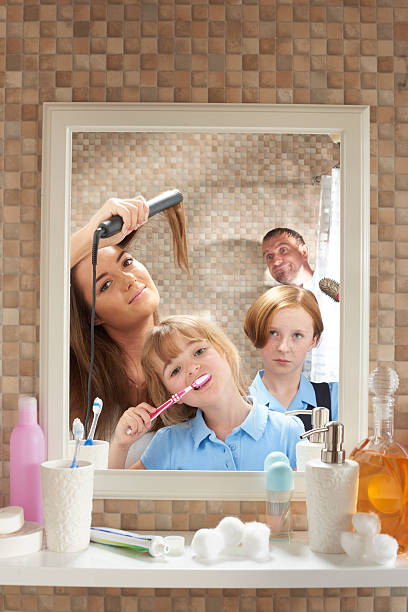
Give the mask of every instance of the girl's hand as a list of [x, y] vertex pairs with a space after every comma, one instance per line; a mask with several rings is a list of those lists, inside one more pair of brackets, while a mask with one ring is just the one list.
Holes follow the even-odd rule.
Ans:
[[95, 231], [103, 220], [104, 221], [118, 214], [123, 220], [122, 231], [106, 239], [101, 239], [101, 245], [102, 247], [115, 245], [122, 241], [129, 233], [143, 225], [148, 220], [149, 208], [143, 196], [140, 195], [134, 198], [126, 199], [112, 198], [108, 199], [102, 207], [98, 210], [85, 227], [87, 232], [92, 240]]
[[[135, 407], [131, 407], [124, 412], [116, 426], [114, 436], [109, 447], [109, 452], [108, 467], [111, 469], [124, 469], [129, 447], [133, 443], [148, 431], [151, 425], [150, 413], [155, 411], [155, 408], [146, 403], [142, 403]], [[141, 466], [137, 469], [143, 469]], [[130, 434], [126, 433], [130, 430]]]
[[135, 407], [131, 407], [124, 412], [119, 421], [115, 429], [115, 433], [111, 444], [121, 447], [129, 448], [133, 442], [134, 442], [147, 432], [150, 429], [151, 425], [150, 413], [154, 412], [156, 408], [144, 402]]

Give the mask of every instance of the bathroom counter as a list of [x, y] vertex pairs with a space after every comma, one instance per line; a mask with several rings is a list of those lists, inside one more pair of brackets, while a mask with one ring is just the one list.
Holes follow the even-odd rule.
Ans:
[[167, 535], [174, 533], [186, 536], [185, 555], [176, 557], [155, 558], [129, 550], [92, 543], [87, 550], [80, 553], [55, 553], [45, 550], [25, 556], [0, 559], [0, 584], [6, 585], [69, 586], [104, 587], [165, 588], [297, 588], [406, 586], [408, 582], [408, 555], [399, 556], [395, 567], [374, 565], [356, 566], [344, 555], [319, 555], [311, 552], [307, 545], [307, 534], [297, 532], [292, 543], [271, 543], [270, 558], [267, 562], [257, 562], [245, 559], [224, 559], [212, 562], [193, 559], [189, 545], [194, 533], [181, 532], [161, 532], [157, 535]]

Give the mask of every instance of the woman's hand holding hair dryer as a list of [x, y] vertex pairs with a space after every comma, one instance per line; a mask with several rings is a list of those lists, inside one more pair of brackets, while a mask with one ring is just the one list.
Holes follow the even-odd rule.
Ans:
[[111, 218], [113, 215], [119, 215], [123, 220], [123, 226], [120, 232], [108, 238], [102, 240], [100, 246], [112, 246], [121, 242], [128, 234], [142, 225], [148, 220], [149, 208], [144, 197], [140, 195], [134, 198], [125, 199], [113, 198], [108, 199], [102, 207], [96, 212], [85, 226], [71, 236], [71, 268], [79, 262], [80, 260], [91, 252], [94, 232], [99, 226], [101, 222]]
[[129, 448], [133, 443], [149, 431], [151, 424], [150, 414], [157, 409], [145, 402], [137, 406], [128, 408], [122, 415], [115, 429], [114, 436], [110, 444], [109, 455], [109, 468], [114, 469], [121, 469], [125, 467], [125, 463]]

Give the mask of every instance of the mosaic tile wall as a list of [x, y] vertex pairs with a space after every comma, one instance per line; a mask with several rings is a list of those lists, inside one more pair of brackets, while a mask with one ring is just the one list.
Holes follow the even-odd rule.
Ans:
[[[44, 101], [124, 101], [361, 104], [371, 105], [371, 317], [370, 366], [381, 360], [396, 368], [401, 380], [396, 411], [397, 439], [408, 444], [408, 235], [407, 231], [408, 151], [408, 8], [406, 0], [220, 0], [201, 1], [175, 0], [4, 0], [0, 5], [1, 66], [0, 71], [2, 184], [2, 376], [0, 504], [8, 502], [8, 445], [11, 428], [15, 424], [18, 394], [38, 392], [38, 339], [41, 153], [41, 106]], [[3, 587], [0, 605], [3, 609], [108, 610], [261, 610], [400, 611], [407, 609], [408, 589], [266, 590], [203, 591], [27, 588]], [[103, 515], [110, 515], [110, 501], [97, 503]], [[186, 512], [191, 522], [196, 502], [187, 502]], [[170, 506], [159, 506], [155, 513], [169, 516]], [[207, 505], [199, 513], [202, 525], [209, 514]], [[115, 514], [125, 514], [128, 502], [122, 502]]]
[[37, 611], [50, 610], [61, 612], [77, 611], [106, 612], [236, 612], [302, 612], [308, 611], [327, 612], [406, 612], [405, 588], [363, 588], [285, 589], [161, 589], [99, 588], [39, 587], [25, 586], [20, 588], [15, 586], [7, 586], [2, 589], [0, 605], [4, 611], [24, 610]]
[[173, 261], [167, 220], [161, 215], [154, 217], [140, 232], [134, 244], [134, 253], [148, 268], [159, 289], [161, 297], [160, 315], [194, 313], [219, 324], [238, 347], [242, 360], [243, 370], [249, 383], [262, 366], [259, 356], [243, 333], [243, 322], [247, 309], [266, 288], [264, 284], [265, 265], [262, 259], [261, 240], [266, 231], [276, 226], [291, 227], [302, 234], [310, 249], [310, 263], [314, 266], [319, 214], [320, 187], [311, 180], [314, 176], [329, 172], [339, 159], [339, 147], [326, 135], [229, 134], [187, 134], [155, 133], [128, 134], [82, 133], [73, 135], [71, 214], [72, 231], [79, 230], [109, 197], [126, 197], [140, 192], [150, 197], [175, 186], [183, 193], [187, 218], [191, 277], [179, 271]]

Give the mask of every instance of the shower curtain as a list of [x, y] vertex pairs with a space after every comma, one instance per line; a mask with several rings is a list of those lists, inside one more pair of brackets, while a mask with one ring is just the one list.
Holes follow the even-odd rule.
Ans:
[[324, 329], [319, 346], [311, 351], [311, 359], [310, 380], [317, 382], [325, 381], [330, 382], [339, 380], [339, 344], [340, 322], [340, 304], [335, 302], [320, 290], [318, 283], [321, 278], [330, 278], [340, 283], [340, 168], [333, 168], [331, 176], [323, 175], [320, 184], [321, 190], [318, 235], [316, 246], [316, 263], [313, 281], [313, 287], [307, 287], [313, 290], [318, 300], [324, 325]]

